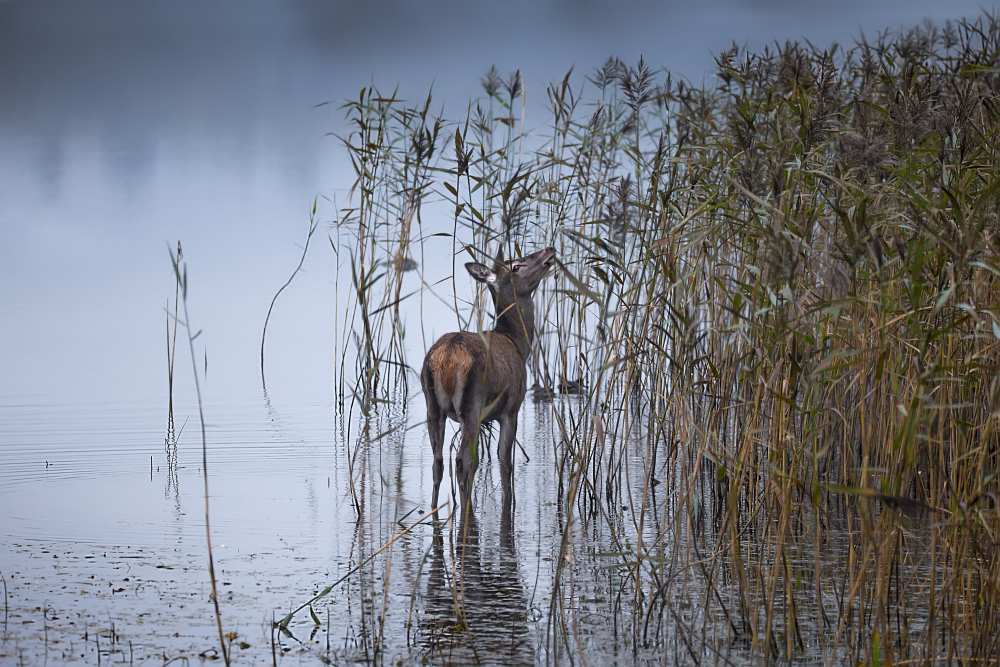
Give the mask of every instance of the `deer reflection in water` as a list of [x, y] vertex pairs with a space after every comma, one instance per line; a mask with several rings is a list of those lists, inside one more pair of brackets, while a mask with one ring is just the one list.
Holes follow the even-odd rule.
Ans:
[[508, 495], [503, 502], [498, 543], [487, 537], [484, 545], [476, 517], [471, 509], [466, 510], [448, 537], [455, 567], [450, 570], [446, 550], [444, 522], [435, 520], [424, 607], [420, 620], [420, 644], [429, 660], [446, 664], [535, 664], [535, 653], [529, 634], [529, 608], [520, 572], [513, 528], [512, 503]]

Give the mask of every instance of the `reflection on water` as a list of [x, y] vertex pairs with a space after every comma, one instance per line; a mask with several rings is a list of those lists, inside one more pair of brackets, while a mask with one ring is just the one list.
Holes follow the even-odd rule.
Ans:
[[529, 627], [529, 608], [520, 570], [510, 506], [505, 502], [498, 535], [482, 536], [474, 511], [465, 512], [450, 537], [447, 550], [444, 529], [439, 521], [434, 524], [424, 602], [419, 625], [419, 646], [435, 661], [458, 664], [478, 663], [533, 664], [536, 652]]
[[[496, 663], [531, 664], [585, 654], [595, 660], [728, 664], [752, 661], [761, 654], [742, 618], [763, 620], [766, 604], [772, 604], [774, 642], [788, 642], [804, 663], [824, 656], [855, 660], [834, 650], [841, 626], [853, 534], [860, 528], [848, 513], [825, 513], [794, 527], [780, 557], [746, 525], [746, 556], [757, 568], [788, 567], [769, 602], [738, 599], [733, 572], [717, 550], [718, 522], [707, 477], [694, 507], [676, 504], [669, 462], [662, 463], [661, 483], [651, 488], [645, 513], [634, 490], [619, 513], [581, 511], [571, 526], [558, 500], [560, 445], [550, 408], [577, 419], [577, 398], [524, 409], [522, 439], [529, 461], [516, 457], [516, 506], [504, 504], [494, 460], [483, 460], [471, 512], [413, 526], [426, 509], [432, 483], [430, 451], [421, 421], [410, 416], [401, 398], [364, 424], [342, 420], [334, 406], [258, 399], [207, 405], [213, 524], [224, 626], [232, 635], [234, 657], [247, 663], [269, 662], [272, 648], [289, 660], [429, 661], [434, 664]], [[9, 609], [0, 654], [3, 661], [95, 662], [99, 651], [103, 660], [194, 658], [216, 645], [206, 571], [200, 488], [200, 442], [184, 422], [197, 414], [192, 404], [177, 405], [178, 428], [164, 440], [163, 406], [141, 403], [29, 404], [6, 400], [0, 406], [0, 567], [7, 589]], [[903, 525], [897, 540], [905, 555], [891, 584], [899, 593], [899, 611], [915, 641], [920, 641], [935, 570], [927, 525]], [[285, 632], [273, 632], [271, 623], [343, 577], [342, 582], [293, 619]], [[787, 587], [798, 592], [795, 628], [782, 626]], [[641, 439], [636, 439], [632, 472], [625, 483], [641, 489]], [[640, 534], [651, 568], [632, 560]], [[824, 523], [819, 543], [809, 521]], [[811, 602], [803, 586], [820, 591]], [[636, 598], [636, 567], [643, 592]]]

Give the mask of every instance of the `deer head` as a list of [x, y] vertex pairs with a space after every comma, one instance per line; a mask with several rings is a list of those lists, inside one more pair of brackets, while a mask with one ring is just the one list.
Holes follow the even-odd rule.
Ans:
[[555, 263], [556, 252], [554, 248], [549, 247], [519, 259], [505, 261], [501, 246], [491, 268], [479, 262], [466, 263], [466, 269], [473, 278], [488, 287], [494, 304], [497, 323], [494, 331], [510, 335], [526, 359], [534, 334], [534, 314], [533, 295], [540, 283]]

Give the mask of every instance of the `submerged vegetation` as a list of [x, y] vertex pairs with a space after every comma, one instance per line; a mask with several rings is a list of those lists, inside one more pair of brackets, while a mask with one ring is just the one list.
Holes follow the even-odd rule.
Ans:
[[[349, 206], [338, 211], [338, 251], [356, 302], [339, 322], [337, 366], [342, 409], [365, 416], [413, 382], [405, 322], [418, 321], [423, 298], [448, 302], [461, 328], [484, 327], [483, 299], [467, 305], [438, 278], [455, 270], [428, 271], [423, 253], [448, 246], [456, 264], [503, 245], [510, 255], [556, 245], [565, 270], [536, 297], [540, 334], [531, 364], [539, 398], [584, 386], [584, 397], [551, 403], [561, 539], [546, 613], [545, 660], [584, 657], [574, 533], [599, 534], [612, 558], [604, 607], [625, 650], [637, 656], [670, 645], [696, 662], [739, 647], [753, 656], [790, 659], [816, 653], [844, 662], [956, 661], [981, 664], [1000, 655], [1000, 167], [1000, 18], [986, 14], [975, 19], [864, 39], [847, 49], [788, 43], [753, 53], [736, 46], [718, 56], [715, 82], [699, 89], [648, 66], [612, 60], [586, 77], [572, 73], [547, 88], [549, 119], [542, 130], [529, 130], [521, 76], [487, 73], [483, 95], [458, 122], [433, 113], [432, 96], [416, 106], [369, 88], [345, 106], [352, 129], [343, 139], [357, 175]], [[383, 624], [387, 599], [372, 602], [372, 627]], [[421, 284], [406, 286], [407, 272], [418, 260]], [[351, 477], [355, 507], [364, 509]]]

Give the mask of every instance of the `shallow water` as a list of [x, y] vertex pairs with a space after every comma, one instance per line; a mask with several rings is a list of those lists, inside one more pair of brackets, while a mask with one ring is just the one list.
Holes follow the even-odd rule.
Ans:
[[[272, 632], [272, 623], [357, 565], [426, 511], [430, 488], [430, 454], [422, 424], [395, 407], [377, 420], [377, 433], [393, 432], [369, 444], [348, 441], [332, 404], [276, 406], [262, 397], [255, 401], [207, 405], [212, 529], [225, 629], [234, 636], [234, 656], [256, 663], [270, 660], [272, 651], [309, 660], [328, 657], [355, 660], [382, 659], [429, 657], [446, 661], [532, 662], [544, 655], [545, 626], [562, 520], [555, 508], [552, 427], [545, 414], [551, 404], [526, 405], [519, 434], [531, 461], [518, 454], [515, 515], [505, 523], [493, 461], [484, 462], [476, 485], [476, 512], [470, 521], [418, 526], [314, 606], [320, 626], [304, 610], [285, 634]], [[13, 660], [81, 661], [161, 659], [212, 653], [217, 644], [207, 577], [200, 452], [195, 406], [177, 407], [178, 443], [165, 445], [165, 402], [34, 404], [7, 400], [0, 409], [0, 540], [9, 547], [0, 552], [9, 608], [0, 657]], [[588, 605], [608, 600], [607, 592], [579, 596], [585, 642], [596, 654], [615, 655], [605, 613], [588, 611]], [[615, 559], [596, 543], [581, 545], [594, 554], [586, 568], [572, 567], [573, 578], [584, 577], [586, 590], [607, 588], [611, 574], [604, 568]], [[353, 503], [352, 480], [360, 508]]]
[[[272, 661], [272, 651], [284, 663], [327, 661], [533, 663], [557, 660], [568, 652], [602, 665], [611, 661], [741, 663], [755, 660], [750, 645], [734, 641], [717, 606], [703, 604], [710, 591], [688, 561], [693, 533], [702, 550], [710, 551], [713, 531], [709, 513], [694, 521], [672, 519], [670, 496], [653, 497], [642, 534], [648, 543], [665, 536], [662, 571], [674, 579], [669, 604], [651, 619], [633, 616], [623, 554], [636, 539], [634, 507], [622, 506], [621, 516], [572, 527], [557, 589], [555, 580], [566, 517], [557, 504], [559, 439], [551, 415], [579, 408], [579, 400], [567, 397], [552, 403], [525, 402], [519, 433], [526, 454], [516, 454], [516, 506], [509, 515], [501, 503], [496, 462], [488, 458], [479, 470], [472, 518], [420, 524], [430, 493], [430, 453], [420, 409], [409, 411], [403, 398], [372, 418], [368, 438], [359, 437], [359, 422], [345, 423], [333, 404], [272, 402], [263, 396], [207, 405], [212, 530], [223, 621], [235, 658], [248, 665]], [[7, 607], [0, 658], [11, 663], [135, 661], [214, 656], [218, 644], [207, 575], [200, 450], [196, 406], [183, 402], [176, 407], [177, 443], [166, 445], [166, 402], [31, 403], [8, 398], [0, 404], [0, 564], [5, 583]], [[808, 533], [787, 545], [791, 566], [803, 576], [820, 565], [833, 581], [843, 576], [849, 528], [831, 526], [818, 553]], [[819, 602], [800, 601], [801, 663], [832, 655], [821, 613], [837, 619], [836, 582]], [[912, 551], [904, 571], [910, 590], [928, 573], [919, 533], [908, 533]], [[271, 624], [350, 572], [322, 599], [300, 612], [282, 633]], [[907, 620], [919, 638], [922, 610], [913, 608]], [[722, 579], [721, 595], [733, 606], [732, 583]], [[552, 618], [568, 628], [553, 644]], [[390, 539], [393, 545], [375, 559], [367, 559]], [[762, 547], [749, 540], [748, 554]]]
[[[93, 662], [99, 649], [106, 660], [192, 656], [216, 646], [206, 567], [200, 448], [193, 406], [177, 407], [177, 425], [185, 424], [175, 447], [165, 445], [165, 404], [107, 403], [44, 405], [5, 400], [0, 409], [0, 541], [9, 546], [0, 555], [9, 608], [2, 658]], [[236, 633], [234, 654], [258, 662], [271, 659], [272, 622], [345, 573], [427, 509], [431, 460], [422, 427], [410, 429], [402, 410], [379, 420], [391, 434], [374, 443], [347, 446], [332, 405], [273, 406], [262, 397], [257, 401], [207, 405], [213, 536], [225, 628]], [[299, 614], [289, 636], [273, 636], [277, 652], [308, 657], [329, 654], [353, 659], [371, 657], [377, 641], [388, 658], [423, 654], [503, 656], [533, 662], [555, 547], [551, 489], [551, 434], [528, 408], [521, 438], [533, 461], [518, 463], [516, 524], [501, 540], [495, 472], [484, 464], [477, 488], [478, 525], [419, 526], [314, 607], [323, 629], [314, 635], [309, 613]], [[457, 632], [449, 570], [456, 561], [465, 588], [468, 632]], [[361, 519], [352, 501], [347, 469], [352, 458]], [[364, 627], [375, 618], [385, 627]]]

